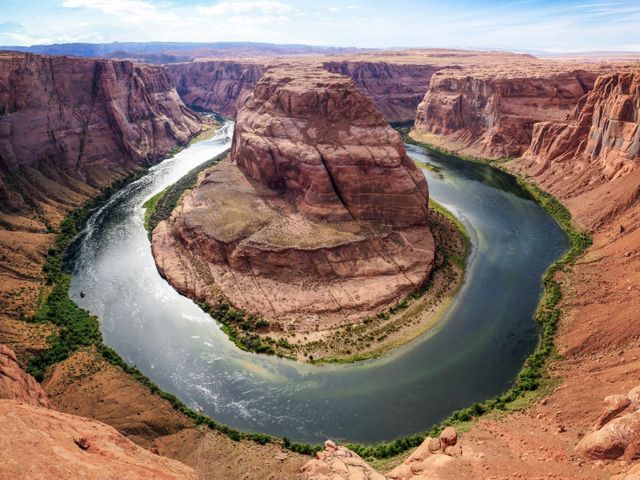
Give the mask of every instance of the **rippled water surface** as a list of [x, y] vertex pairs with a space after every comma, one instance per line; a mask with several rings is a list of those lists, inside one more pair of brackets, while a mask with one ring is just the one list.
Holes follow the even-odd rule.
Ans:
[[269, 433], [299, 441], [322, 441], [328, 437], [361, 442], [385, 440], [427, 429], [455, 409], [486, 399], [509, 387], [526, 356], [533, 350], [537, 339], [537, 326], [532, 318], [541, 290], [541, 276], [546, 267], [561, 255], [567, 245], [565, 236], [555, 222], [519, 189], [511, 177], [495, 169], [436, 154], [414, 146], [407, 146], [410, 156], [438, 167], [439, 172], [425, 171], [432, 196], [452, 211], [466, 224], [474, 243], [466, 280], [438, 327], [416, 341], [381, 358], [352, 365], [315, 366], [239, 351], [211, 319], [190, 300], [178, 294], [157, 273], [144, 227], [142, 205], [146, 199], [170, 185], [192, 169], [229, 147], [233, 125], [228, 122], [214, 139], [194, 144], [173, 158], [153, 167], [146, 176], [124, 189], [90, 219], [85, 237], [76, 246], [71, 294], [76, 302], [99, 317], [105, 341], [160, 386], [218, 421], [239, 429]]

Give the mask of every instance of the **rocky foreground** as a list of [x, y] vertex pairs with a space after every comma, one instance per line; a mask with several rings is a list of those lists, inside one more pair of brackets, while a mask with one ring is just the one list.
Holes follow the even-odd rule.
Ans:
[[168, 222], [160, 223], [153, 235], [153, 250], [160, 270], [180, 292], [216, 305], [223, 299], [237, 308], [265, 318], [283, 328], [311, 332], [356, 322], [378, 313], [422, 285], [429, 275], [434, 259], [434, 241], [428, 227], [428, 189], [424, 177], [409, 158], [398, 134], [390, 128], [372, 103], [347, 76], [331, 74], [316, 66], [268, 70], [238, 114], [230, 159], [204, 173], [195, 189], [184, 197]]

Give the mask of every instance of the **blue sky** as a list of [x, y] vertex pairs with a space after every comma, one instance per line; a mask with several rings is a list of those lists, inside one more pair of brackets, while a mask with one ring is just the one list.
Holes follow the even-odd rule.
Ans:
[[0, 45], [26, 45], [46, 43], [136, 41], [254, 41], [364, 47], [442, 47], [481, 48], [560, 52], [607, 50], [640, 51], [640, 0], [522, 0], [518, 1], [452, 0], [439, 1], [423, 0], [366, 1], [362, 0], [319, 1], [282, 0], [0, 0]]

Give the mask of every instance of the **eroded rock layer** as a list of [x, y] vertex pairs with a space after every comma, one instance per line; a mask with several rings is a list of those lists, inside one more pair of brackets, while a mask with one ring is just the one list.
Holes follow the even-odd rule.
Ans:
[[592, 88], [598, 72], [589, 70], [570, 70], [560, 65], [535, 65], [499, 70], [488, 68], [472, 70], [443, 70], [433, 75], [430, 87], [417, 109], [415, 127], [419, 131], [448, 136], [451, 141], [469, 149], [476, 156], [494, 158], [519, 156], [528, 148], [532, 138], [533, 126], [537, 121], [563, 121], [576, 105], [581, 97]]
[[238, 115], [230, 161], [226, 161], [203, 174], [196, 188], [184, 197], [168, 222], [161, 223], [153, 234], [153, 249], [159, 269], [182, 293], [216, 303], [219, 292], [235, 306], [271, 319], [287, 320], [291, 329], [315, 330], [358, 321], [385, 308], [424, 283], [433, 265], [434, 245], [427, 223], [428, 191], [426, 181], [408, 157], [399, 136], [348, 77], [332, 74], [319, 68], [297, 67], [294, 75], [281, 68], [267, 71]]
[[[530, 149], [525, 153], [523, 161], [513, 166], [519, 170], [536, 177], [553, 193], [565, 199], [575, 212], [590, 226], [610, 220], [617, 215], [637, 205], [640, 197], [638, 182], [638, 172], [640, 168], [640, 70], [630, 70], [598, 77], [593, 90], [580, 101], [566, 122], [545, 122], [536, 124]], [[566, 178], [563, 182], [553, 181], [561, 176]]]
[[424, 177], [407, 155], [400, 137], [385, 121], [372, 102], [362, 95], [348, 77], [326, 73], [316, 68], [297, 68], [293, 77], [284, 68], [268, 71], [239, 114], [231, 153], [232, 159], [246, 175], [266, 186], [291, 193], [295, 196], [298, 208], [308, 219], [333, 221], [352, 220], [371, 220], [399, 226], [425, 225], [427, 221], [428, 188]]
[[[182, 99], [188, 105], [215, 111], [230, 117], [235, 117], [246, 98], [252, 92], [261, 76], [269, 67], [283, 62], [273, 59], [247, 60], [225, 60], [202, 61], [165, 65]], [[322, 63], [323, 67], [330, 72], [351, 77], [359, 89], [372, 100], [388, 121], [410, 121], [414, 119], [416, 109], [428, 88], [431, 77], [441, 66], [429, 64], [405, 64], [380, 61], [327, 61]], [[299, 63], [308, 63], [301, 59]]]

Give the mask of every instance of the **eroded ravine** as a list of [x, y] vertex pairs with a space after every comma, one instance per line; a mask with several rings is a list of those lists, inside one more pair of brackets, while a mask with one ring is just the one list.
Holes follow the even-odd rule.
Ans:
[[348, 365], [315, 366], [239, 351], [204, 312], [169, 286], [157, 272], [143, 224], [142, 202], [197, 166], [230, 146], [232, 124], [228, 124], [211, 140], [198, 143], [152, 169], [146, 176], [123, 190], [91, 218], [87, 233], [75, 251], [75, 266], [71, 293], [75, 301], [100, 317], [105, 342], [164, 389], [221, 422], [240, 429], [266, 432], [296, 440], [317, 441], [330, 437], [367, 443], [424, 430], [453, 410], [492, 396], [508, 387], [537, 339], [537, 328], [532, 317], [540, 294], [542, 273], [566, 248], [565, 235], [552, 218], [522, 193], [511, 177], [496, 169], [434, 154], [414, 146], [406, 146], [412, 157], [438, 166], [438, 173], [426, 172], [432, 197], [457, 214], [473, 237], [474, 250], [469, 260], [466, 281], [437, 328], [411, 344], [379, 359]]

